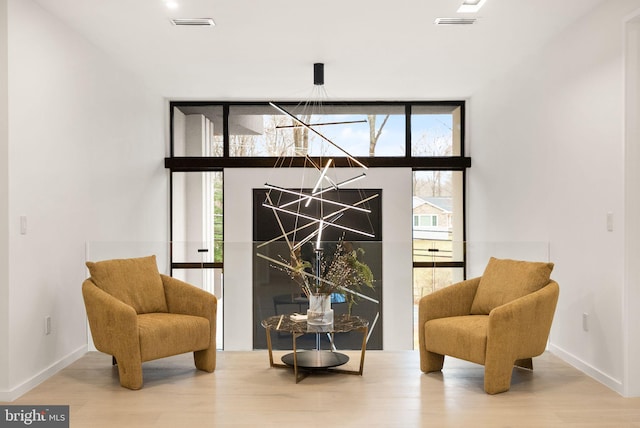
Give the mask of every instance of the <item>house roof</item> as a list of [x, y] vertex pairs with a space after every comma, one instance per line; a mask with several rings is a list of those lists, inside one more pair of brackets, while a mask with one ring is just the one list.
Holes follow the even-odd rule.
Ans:
[[422, 198], [415, 196], [413, 198], [413, 210], [422, 205], [428, 204], [443, 211], [443, 212], [450, 213], [452, 212], [452, 198], [448, 197], [432, 197]]

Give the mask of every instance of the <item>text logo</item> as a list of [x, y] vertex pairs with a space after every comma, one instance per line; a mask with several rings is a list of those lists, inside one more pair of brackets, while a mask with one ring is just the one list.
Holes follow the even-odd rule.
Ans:
[[54, 428], [69, 428], [69, 406], [0, 406], [0, 428], [33, 427]]

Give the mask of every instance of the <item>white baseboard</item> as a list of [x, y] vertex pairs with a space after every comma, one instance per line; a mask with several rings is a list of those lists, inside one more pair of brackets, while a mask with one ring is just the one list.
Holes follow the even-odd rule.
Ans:
[[550, 343], [548, 346], [548, 350], [555, 355], [567, 363], [608, 387], [623, 396], [624, 396], [624, 386], [621, 381], [610, 376], [587, 363], [561, 348]]
[[21, 384], [9, 390], [0, 391], [0, 401], [10, 402], [15, 400], [41, 383], [54, 375], [58, 372], [71, 364], [86, 354], [87, 350], [87, 345], [82, 346], [59, 360]]

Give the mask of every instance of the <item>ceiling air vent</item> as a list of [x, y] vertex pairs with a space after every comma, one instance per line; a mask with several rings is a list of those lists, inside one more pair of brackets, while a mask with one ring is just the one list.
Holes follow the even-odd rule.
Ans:
[[435, 22], [433, 22], [437, 25], [470, 25], [476, 23], [477, 19], [475, 18], [436, 18]]
[[171, 20], [172, 23], [177, 26], [215, 26], [213, 19], [209, 18], [176, 18]]

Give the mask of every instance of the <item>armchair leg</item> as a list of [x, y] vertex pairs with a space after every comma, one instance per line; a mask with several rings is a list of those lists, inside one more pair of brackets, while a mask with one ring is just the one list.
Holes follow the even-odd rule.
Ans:
[[209, 372], [214, 372], [216, 365], [216, 351], [215, 346], [204, 350], [194, 352], [194, 362], [197, 369]]
[[136, 390], [142, 388], [143, 382], [142, 363], [134, 361], [122, 361], [122, 359], [118, 361], [118, 369], [120, 382], [121, 386], [129, 389]]
[[514, 364], [513, 360], [508, 360], [501, 359], [501, 360], [485, 361], [484, 382], [484, 388], [486, 393], [491, 394], [495, 394], [508, 391], [510, 387]]
[[444, 361], [444, 355], [439, 354], [424, 350], [421, 350], [420, 357], [421, 370], [426, 373], [437, 371], [439, 371], [442, 369]]

